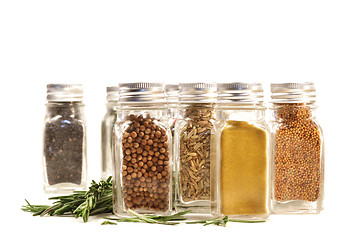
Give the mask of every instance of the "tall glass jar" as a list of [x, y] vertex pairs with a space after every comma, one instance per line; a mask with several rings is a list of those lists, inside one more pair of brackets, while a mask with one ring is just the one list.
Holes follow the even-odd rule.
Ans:
[[66, 192], [77, 190], [84, 190], [86, 187], [87, 167], [86, 156], [86, 129], [84, 113], [84, 105], [82, 101], [83, 93], [83, 89], [82, 85], [76, 84], [49, 84], [47, 87], [47, 95], [46, 114], [44, 122], [43, 137], [43, 159], [44, 181], [44, 191], [53, 193]]
[[271, 85], [272, 96], [271, 117], [272, 157], [273, 159], [271, 172], [271, 204], [272, 212], [281, 214], [318, 213], [323, 209], [324, 181], [324, 143], [322, 130], [316, 118], [315, 91], [314, 83], [307, 82], [307, 83], [281, 83]]
[[239, 218], [260, 220], [265, 219], [269, 216], [269, 162], [268, 158], [269, 140], [269, 128], [265, 121], [265, 108], [263, 104], [263, 94], [262, 85], [257, 83], [222, 83], [217, 85], [218, 96], [218, 100], [216, 109], [215, 140], [217, 148], [216, 157], [219, 160], [215, 166], [216, 174], [214, 189], [214, 193], [216, 197], [213, 206], [216, 216], [221, 214]]
[[177, 84], [166, 84], [165, 87], [165, 92], [166, 100], [168, 108], [169, 118], [170, 124], [169, 124], [171, 127], [172, 137], [174, 137], [175, 127], [176, 119], [177, 121], [178, 103], [179, 85]]
[[[178, 84], [166, 84], [165, 87], [165, 93], [168, 110], [169, 124], [172, 136], [173, 148], [173, 154], [175, 151], [174, 147], [175, 125], [177, 120], [178, 110], [178, 100], [179, 88]], [[175, 186], [175, 178], [173, 178], [172, 185], [172, 190], [173, 188], [172, 195], [172, 202], [176, 201], [175, 200], [175, 190], [174, 192]], [[172, 170], [172, 174], [174, 177], [175, 173], [175, 164], [173, 164]]]
[[172, 202], [171, 198], [172, 186], [172, 139], [169, 124], [167, 107], [165, 103], [164, 85], [159, 83], [124, 83], [119, 85], [120, 93], [119, 102], [121, 103], [117, 109], [117, 121], [115, 127], [115, 145], [116, 149], [115, 153], [116, 187], [116, 203], [114, 207], [115, 214], [122, 216], [129, 216], [129, 208], [139, 213], [166, 215], [171, 214], [172, 208]]
[[101, 177], [104, 181], [110, 176], [112, 176], [114, 181], [113, 161], [114, 157], [114, 126], [116, 121], [117, 115], [116, 109], [118, 104], [119, 92], [118, 87], [112, 86], [107, 88], [107, 94], [106, 113], [102, 121], [101, 128], [101, 155], [102, 159], [101, 170]]
[[212, 131], [215, 119], [216, 84], [202, 83], [181, 83], [179, 86], [179, 104], [178, 119], [176, 123], [175, 137], [176, 155], [176, 198], [175, 209], [179, 211], [184, 210], [192, 210], [192, 213], [211, 213], [211, 191], [212, 177], [211, 166], [213, 159], [212, 154]]

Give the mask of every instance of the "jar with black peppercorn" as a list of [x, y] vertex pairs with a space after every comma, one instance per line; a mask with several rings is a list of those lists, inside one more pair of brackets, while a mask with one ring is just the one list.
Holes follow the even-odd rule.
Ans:
[[114, 136], [113, 131], [117, 116], [116, 108], [118, 103], [119, 93], [118, 87], [114, 86], [109, 86], [111, 87], [107, 87], [107, 101], [106, 106], [107, 110], [105, 115], [102, 121], [101, 130], [101, 155], [102, 159], [101, 170], [101, 176], [102, 180], [106, 180], [110, 176], [112, 176], [114, 181], [113, 161], [114, 157]]
[[212, 136], [215, 118], [215, 106], [217, 94], [216, 84], [212, 83], [179, 83], [179, 106], [178, 117], [175, 128], [176, 176], [176, 195], [175, 208], [177, 211], [190, 210], [194, 213], [211, 214], [212, 194], [213, 175], [212, 168], [214, 161], [214, 145]]
[[316, 119], [315, 105], [316, 97], [314, 83], [306, 82], [308, 83], [279, 83], [271, 85], [272, 99], [271, 111], [272, 115], [271, 123], [272, 147], [271, 190], [271, 212], [280, 214], [319, 213], [323, 208], [324, 172], [324, 147], [323, 134], [320, 126]]
[[84, 105], [82, 101], [83, 95], [83, 87], [79, 84], [49, 84], [47, 87], [47, 95], [46, 114], [44, 122], [43, 137], [43, 159], [44, 181], [44, 191], [53, 193], [66, 192], [76, 190], [84, 190], [86, 187], [87, 167], [86, 156], [86, 128], [84, 114]]
[[114, 213], [120, 216], [129, 216], [129, 209], [140, 213], [166, 215], [170, 214], [172, 209], [172, 202], [171, 198], [172, 186], [172, 141], [168, 118], [168, 111], [165, 103], [164, 84], [158, 83], [123, 83], [119, 85], [120, 92], [119, 95], [119, 105], [117, 109], [117, 121], [115, 127], [115, 162], [116, 180]]

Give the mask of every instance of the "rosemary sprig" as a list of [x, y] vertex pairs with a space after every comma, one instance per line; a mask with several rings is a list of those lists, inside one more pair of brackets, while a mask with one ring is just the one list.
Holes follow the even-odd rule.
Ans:
[[[167, 216], [147, 215], [140, 214], [130, 209], [127, 211], [131, 214], [135, 216], [136, 217], [122, 218], [114, 218], [106, 217], [105, 219], [113, 221], [122, 222], [142, 222], [154, 224], [173, 225], [181, 224], [180, 223], [180, 221], [184, 221], [188, 219], [183, 216], [191, 212], [190, 210], [177, 213]], [[106, 223], [111, 221], [106, 221], [102, 223], [103, 225], [107, 224], [109, 223]]]
[[[77, 218], [82, 217], [83, 221], [87, 222], [90, 216], [103, 213], [112, 213], [112, 209], [113, 205], [112, 200], [112, 179], [110, 176], [107, 180], [103, 180], [97, 183], [93, 180], [88, 191], [74, 191], [73, 194], [62, 196], [51, 197], [49, 200], [57, 200], [51, 205], [32, 205], [25, 199], [27, 205], [22, 206], [22, 210], [28, 212], [33, 213], [33, 216], [43, 216], [47, 215], [52, 216], [69, 215]], [[206, 220], [194, 221], [187, 221], [185, 215], [191, 212], [190, 210], [177, 213], [167, 216], [148, 215], [140, 214], [130, 209], [127, 211], [135, 217], [124, 218], [116, 217], [107, 217], [101, 225], [117, 225], [117, 222], [141, 222], [153, 224], [176, 225], [181, 223], [192, 224], [215, 225], [225, 227], [228, 222], [255, 223], [260, 223], [266, 221], [258, 221], [235, 219], [229, 219], [228, 216], [223, 216]]]
[[187, 224], [203, 224], [203, 226], [212, 225], [220, 226], [225, 227], [227, 222], [231, 222], [254, 223], [260, 223], [266, 221], [258, 220], [247, 220], [233, 219], [229, 219], [228, 216], [223, 216], [206, 220], [194, 221], [185, 221], [188, 219], [183, 216], [191, 212], [190, 210], [181, 212], [168, 216], [146, 215], [140, 214], [130, 209], [127, 211], [135, 217], [123, 218], [114, 218], [106, 217], [107, 221], [103, 222], [102, 225], [111, 224], [115, 224], [117, 222], [141, 222], [155, 224], [176, 225], [183, 222]]
[[84, 222], [87, 222], [90, 215], [94, 215], [102, 213], [112, 213], [112, 179], [110, 176], [107, 180], [103, 181], [103, 180], [98, 183], [92, 181], [91, 185], [88, 191], [74, 191], [71, 195], [52, 197], [48, 200], [56, 200], [51, 206], [47, 205], [32, 205], [25, 199], [27, 205], [21, 207], [23, 211], [24, 211], [33, 213], [33, 217], [38, 215], [43, 216], [48, 215], [52, 216], [57, 215], [72, 215], [77, 218], [82, 217]]

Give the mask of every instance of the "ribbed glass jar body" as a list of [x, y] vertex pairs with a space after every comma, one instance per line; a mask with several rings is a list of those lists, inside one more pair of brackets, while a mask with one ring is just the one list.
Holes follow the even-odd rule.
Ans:
[[212, 171], [211, 167], [213, 159], [212, 152], [213, 141], [212, 134], [215, 118], [215, 103], [181, 103], [179, 106], [178, 117], [176, 124], [175, 131], [176, 175], [176, 199], [175, 208], [177, 211], [188, 210], [192, 210], [192, 213], [211, 213], [211, 204], [212, 196], [211, 192], [212, 186]]
[[172, 139], [166, 105], [149, 103], [132, 103], [130, 104], [121, 104], [117, 109], [117, 121], [115, 127], [115, 152], [116, 190], [115, 194], [116, 198], [116, 203], [114, 207], [114, 213], [120, 216], [125, 216], [129, 215], [128, 209], [134, 210], [139, 213], [166, 215], [170, 214], [172, 210], [172, 200], [171, 196], [172, 188]]
[[87, 169], [86, 152], [86, 127], [84, 113], [84, 106], [82, 102], [48, 102], [46, 105], [46, 114], [44, 122], [43, 137], [43, 159], [44, 181], [44, 188], [46, 192], [67, 192], [75, 190], [84, 190], [86, 187]]
[[117, 108], [117, 102], [108, 102], [106, 106], [107, 106], [107, 110], [105, 115], [102, 121], [101, 128], [101, 155], [102, 159], [101, 170], [101, 177], [104, 181], [105, 180], [110, 176], [112, 176], [113, 180], [115, 179], [113, 168], [114, 150], [115, 150], [114, 145], [114, 127], [117, 117], [116, 106]]
[[273, 213], [283, 214], [310, 213], [318, 213], [323, 209], [324, 175], [324, 147], [323, 134], [321, 128], [316, 119], [315, 106], [311, 103], [296, 102], [292, 103], [276, 103], [272, 105], [271, 112], [271, 120], [270, 124], [271, 130], [272, 153], [271, 184], [271, 209]]
[[263, 220], [269, 216], [269, 162], [268, 158], [269, 152], [269, 129], [265, 121], [265, 108], [261, 106], [242, 104], [243, 105], [217, 104], [216, 111], [216, 121], [214, 131], [216, 150], [216, 164], [214, 167], [215, 173], [214, 186], [214, 200], [212, 206], [215, 215], [221, 214], [243, 219]]

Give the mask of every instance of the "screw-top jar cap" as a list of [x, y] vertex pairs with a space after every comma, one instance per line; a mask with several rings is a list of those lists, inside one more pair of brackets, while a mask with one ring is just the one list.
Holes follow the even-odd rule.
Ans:
[[164, 85], [165, 84], [159, 83], [138, 82], [140, 83], [123, 83], [119, 84], [119, 101], [123, 103], [143, 102], [144, 103], [161, 102], [165, 102]]
[[263, 91], [262, 84], [258, 83], [250, 83], [235, 82], [231, 83], [218, 83], [217, 86], [218, 97], [218, 102], [236, 104], [262, 104], [263, 102]]
[[216, 83], [180, 83], [179, 86], [179, 102], [198, 103], [212, 103], [216, 102], [217, 92]]
[[165, 93], [166, 99], [168, 103], [174, 103], [178, 102], [179, 90], [179, 85], [177, 84], [166, 84], [165, 87]]
[[272, 96], [271, 94], [272, 102], [275, 103], [314, 103], [316, 100], [316, 96], [314, 83], [310, 82], [306, 82], [304, 83], [275, 83], [271, 84], [271, 88]]
[[83, 86], [80, 84], [48, 84], [47, 87], [47, 100], [50, 102], [81, 102], [83, 99]]
[[117, 102], [119, 99], [119, 88], [115, 86], [110, 86], [106, 88], [107, 96], [107, 101], [110, 102]]

